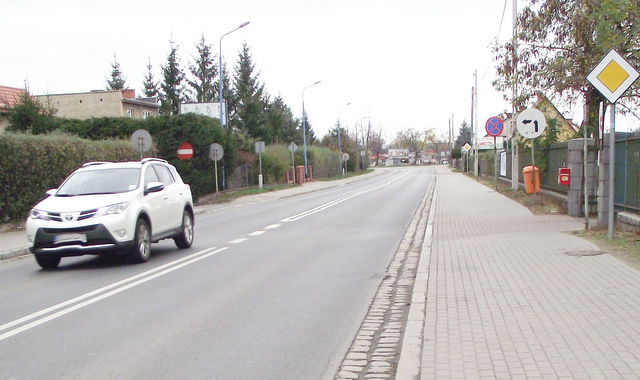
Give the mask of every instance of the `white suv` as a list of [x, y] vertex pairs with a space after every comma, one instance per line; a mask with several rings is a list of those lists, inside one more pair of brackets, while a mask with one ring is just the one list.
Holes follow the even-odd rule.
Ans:
[[48, 196], [32, 209], [26, 224], [26, 229], [31, 251], [42, 268], [49, 269], [57, 267], [62, 257], [90, 254], [100, 255], [117, 253], [129, 255], [134, 262], [146, 262], [150, 254], [150, 243], [172, 237], [179, 248], [189, 248], [193, 242], [194, 215], [192, 197], [189, 185], [183, 182], [175, 167], [163, 160], [154, 158], [147, 158], [137, 162], [90, 162], [73, 172], [59, 188], [47, 191]]

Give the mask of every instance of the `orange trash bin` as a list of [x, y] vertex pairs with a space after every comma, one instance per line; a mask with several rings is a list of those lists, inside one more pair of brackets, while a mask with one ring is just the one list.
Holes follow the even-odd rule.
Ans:
[[532, 194], [534, 191], [534, 184], [532, 178], [532, 171], [535, 171], [534, 177], [535, 179], [535, 192], [538, 193], [540, 192], [540, 184], [539, 171], [538, 167], [529, 165], [522, 168], [524, 169], [522, 170], [524, 179], [525, 189], [528, 194]]

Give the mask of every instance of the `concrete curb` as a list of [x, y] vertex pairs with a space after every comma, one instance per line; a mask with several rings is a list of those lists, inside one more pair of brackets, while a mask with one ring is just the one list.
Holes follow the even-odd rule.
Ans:
[[7, 260], [14, 258], [31, 254], [28, 248], [26, 247], [24, 248], [15, 249], [13, 250], [4, 252], [0, 252], [0, 261]]
[[422, 352], [424, 332], [424, 328], [426, 316], [426, 303], [429, 274], [429, 266], [431, 255], [431, 249], [435, 209], [436, 190], [435, 189], [437, 178], [435, 175], [429, 190], [429, 212], [425, 235], [421, 250], [416, 276], [413, 289], [411, 303], [408, 316], [397, 368], [395, 378], [400, 379], [419, 379], [422, 365]]

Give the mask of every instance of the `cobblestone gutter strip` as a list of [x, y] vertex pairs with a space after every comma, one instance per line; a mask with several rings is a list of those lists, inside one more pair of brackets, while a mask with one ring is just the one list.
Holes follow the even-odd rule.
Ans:
[[[412, 329], [417, 320], [410, 318], [414, 286], [424, 240], [427, 232], [430, 206], [435, 182], [435, 177], [432, 184], [422, 200], [392, 260], [378, 289], [367, 314], [354, 340], [341, 364], [335, 379], [342, 380], [395, 379], [403, 345], [403, 335], [409, 321]], [[416, 356], [418, 360], [417, 367], [409, 372], [419, 373], [421, 349]], [[408, 343], [414, 352], [415, 333], [411, 332], [411, 339]], [[425, 299], [415, 300], [419, 305], [424, 310]]]
[[426, 303], [429, 274], [434, 216], [430, 211], [434, 209], [435, 200], [430, 203], [428, 214], [429, 214], [427, 227], [425, 237], [423, 243], [412, 295], [412, 299], [402, 345], [401, 354], [396, 375], [396, 379], [419, 379], [422, 365], [422, 353], [424, 334], [424, 328], [426, 316]]

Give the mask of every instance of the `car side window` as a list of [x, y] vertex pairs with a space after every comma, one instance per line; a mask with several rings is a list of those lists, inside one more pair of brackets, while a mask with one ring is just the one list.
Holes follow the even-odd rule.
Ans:
[[166, 186], [164, 187], [168, 186], [174, 182], [174, 180], [168, 168], [164, 166], [156, 165], [153, 166], [159, 179]]
[[145, 171], [145, 179], [144, 183], [145, 185], [145, 189], [150, 182], [161, 182], [152, 166], [148, 166]]

